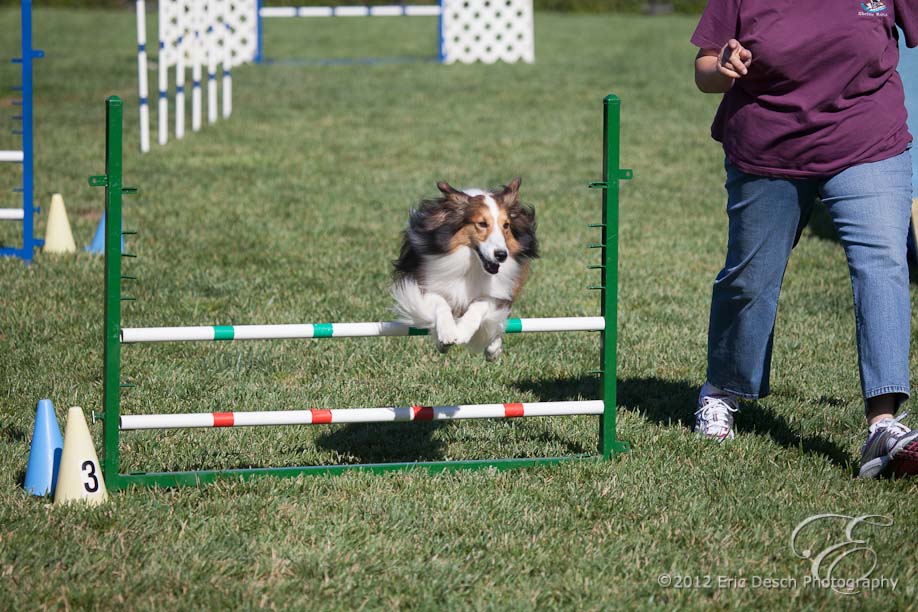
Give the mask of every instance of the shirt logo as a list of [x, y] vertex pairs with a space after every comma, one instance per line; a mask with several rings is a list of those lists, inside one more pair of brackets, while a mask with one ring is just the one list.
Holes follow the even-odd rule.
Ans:
[[869, 0], [861, 3], [860, 6], [863, 12], [858, 14], [863, 15], [867, 14], [876, 15], [883, 13], [883, 15], [878, 16], [885, 16], [885, 12], [888, 8], [882, 0]]

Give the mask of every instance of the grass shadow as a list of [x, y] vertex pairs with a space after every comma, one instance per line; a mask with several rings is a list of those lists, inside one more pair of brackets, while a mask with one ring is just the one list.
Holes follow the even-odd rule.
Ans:
[[840, 244], [840, 239], [838, 235], [833, 222], [825, 205], [821, 201], [817, 201], [812, 208], [810, 217], [807, 226], [815, 237]]
[[[636, 413], [648, 420], [666, 426], [678, 425], [687, 429], [693, 426], [698, 387], [683, 381], [672, 381], [651, 377], [619, 378], [617, 386], [617, 403], [626, 410]], [[847, 470], [852, 469], [851, 457], [846, 451], [824, 436], [817, 434], [803, 435], [791, 427], [787, 420], [757, 403], [746, 401], [735, 422], [739, 431], [768, 436], [778, 444], [789, 449], [797, 449], [804, 453], [821, 455], [832, 463]], [[585, 375], [574, 379], [531, 379], [518, 382], [516, 386], [521, 390], [533, 393], [539, 401], [562, 401], [599, 396], [599, 383], [597, 377]], [[833, 398], [822, 397], [816, 402], [835, 406], [839, 400]]]
[[28, 440], [28, 431], [19, 426], [11, 424], [5, 424], [0, 430], [0, 437], [4, 438], [6, 441], [16, 443]]
[[331, 451], [356, 463], [379, 463], [425, 461], [436, 461], [444, 459], [445, 443], [434, 435], [437, 430], [448, 424], [443, 422], [420, 423], [372, 423], [348, 424], [323, 433], [317, 438], [316, 445], [320, 448]]

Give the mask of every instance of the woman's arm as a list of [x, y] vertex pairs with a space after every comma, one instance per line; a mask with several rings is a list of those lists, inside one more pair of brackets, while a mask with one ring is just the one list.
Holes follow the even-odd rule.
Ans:
[[741, 78], [747, 74], [752, 61], [752, 54], [735, 39], [730, 39], [720, 50], [714, 49], [700, 49], [695, 60], [695, 84], [703, 93], [724, 93], [731, 88], [735, 80]]

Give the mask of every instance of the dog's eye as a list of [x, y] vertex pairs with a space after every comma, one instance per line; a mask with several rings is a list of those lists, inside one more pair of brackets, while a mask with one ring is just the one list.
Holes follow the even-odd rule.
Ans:
[[509, 222], [505, 222], [503, 226], [503, 230], [504, 228], [505, 230], [510, 228], [510, 226]]
[[477, 226], [483, 229], [487, 229], [488, 225], [489, 224], [485, 221], [479, 221], [478, 223], [477, 221]]

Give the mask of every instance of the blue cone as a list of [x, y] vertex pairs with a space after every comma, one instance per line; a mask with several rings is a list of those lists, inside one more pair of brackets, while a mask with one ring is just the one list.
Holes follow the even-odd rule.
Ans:
[[63, 445], [63, 440], [52, 403], [49, 399], [42, 399], [38, 403], [24, 487], [31, 494], [41, 496], [51, 493], [55, 490], [58, 471]]
[[[91, 253], [100, 255], [104, 254], [105, 244], [105, 215], [104, 211], [98, 225], [91, 244], [85, 247], [85, 250]], [[125, 246], [124, 237], [122, 234], [121, 241], [121, 252], [124, 253]]]

